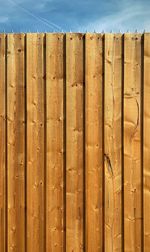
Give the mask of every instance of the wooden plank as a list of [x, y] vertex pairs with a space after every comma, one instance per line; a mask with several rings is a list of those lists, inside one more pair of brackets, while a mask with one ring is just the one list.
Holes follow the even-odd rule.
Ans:
[[104, 76], [105, 83], [105, 95], [104, 99], [105, 103], [104, 106], [105, 110], [104, 119], [105, 117], [104, 124], [105, 125], [104, 132], [105, 137], [104, 144], [105, 148], [104, 152], [105, 158], [105, 251], [122, 251], [122, 186], [122, 34], [105, 34], [105, 78]]
[[149, 132], [150, 128], [150, 33], [146, 33], [148, 34], [144, 34], [144, 56], [143, 54], [144, 60], [144, 113], [143, 117], [144, 123], [144, 148], [143, 159], [144, 179], [144, 229], [144, 252], [149, 252], [150, 246], [150, 136]]
[[83, 64], [83, 34], [66, 34], [66, 251], [83, 251], [83, 171], [84, 167], [83, 166], [84, 161], [83, 152], [83, 92], [84, 80], [83, 71], [84, 73]]
[[7, 177], [8, 205], [8, 251], [25, 251], [25, 93], [24, 70], [24, 34], [8, 34], [7, 37], [7, 171], [8, 179]]
[[0, 103], [0, 251], [5, 251], [6, 237], [6, 188], [6, 162], [5, 157], [6, 157], [5, 153], [6, 147], [6, 119], [6, 109], [5, 105], [6, 101], [6, 92], [5, 73], [6, 73], [5, 66], [6, 68], [5, 61], [5, 56], [6, 58], [5, 52], [6, 48], [6, 44], [5, 39], [6, 41], [6, 37], [4, 34], [0, 34], [0, 98], [1, 96]]
[[142, 238], [142, 220], [141, 222], [142, 214], [142, 191], [141, 184], [142, 180], [141, 178], [142, 174], [141, 161], [141, 34], [125, 34], [124, 43], [124, 247], [125, 251], [141, 251], [142, 247], [141, 236]]
[[86, 33], [85, 50], [85, 55], [86, 59], [85, 66], [85, 81], [86, 85], [85, 94], [85, 116], [86, 120], [85, 125], [85, 133], [86, 131], [85, 140], [85, 150], [86, 155], [85, 159], [86, 169], [86, 232], [86, 251], [92, 251], [99, 252], [103, 251], [103, 125], [103, 97], [102, 99], [103, 91], [103, 82], [102, 78], [103, 72], [103, 68], [102, 64], [103, 60], [103, 41], [102, 35], [98, 34], [90, 34]]
[[47, 206], [46, 213], [47, 213], [46, 222], [47, 238], [46, 251], [64, 251], [65, 247], [64, 226], [65, 225], [64, 220], [64, 168], [64, 135], [63, 137], [64, 129], [64, 67], [64, 34], [60, 34], [47, 34], [46, 37], [46, 101], [47, 107], [46, 105], [47, 117], [46, 119], [47, 125], [46, 137], [47, 141], [47, 170], [46, 197]]
[[32, 252], [34, 251], [39, 252], [44, 251], [45, 247], [45, 191], [45, 174], [44, 145], [45, 147], [44, 136], [45, 104], [44, 98], [45, 96], [45, 87], [44, 58], [44, 34], [40, 33], [41, 34], [27, 34], [27, 251]]

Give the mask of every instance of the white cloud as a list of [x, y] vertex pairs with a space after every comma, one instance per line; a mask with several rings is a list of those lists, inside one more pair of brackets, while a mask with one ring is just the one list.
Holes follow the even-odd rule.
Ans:
[[94, 22], [90, 22], [81, 29], [90, 31], [97, 30], [95, 31], [100, 32], [103, 30], [107, 32], [110, 32], [110, 30], [117, 31], [121, 30], [123, 32], [128, 30], [129, 29], [135, 31], [135, 29], [139, 29], [137, 31], [150, 30], [150, 23], [149, 21], [150, 9], [140, 3], [139, 2], [136, 6], [135, 4], [131, 4], [131, 0], [129, 6], [129, 2], [124, 5], [122, 5], [121, 9], [117, 12], [110, 14], [108, 14], [100, 18]]
[[70, 29], [75, 32], [79, 30], [85, 32], [85, 30], [89, 31], [95, 31], [100, 32], [103, 30], [106, 32], [110, 32], [111, 29], [113, 32], [117, 32], [120, 30], [123, 32], [129, 30], [134, 32], [136, 28], [138, 31], [149, 30], [150, 32], [150, 23], [149, 19], [150, 15], [150, 0], [81, 0], [35, 0], [0, 0], [1, 5], [0, 12], [0, 23], [6, 24], [4, 26], [7, 31], [11, 29], [20, 30], [29, 29], [32, 31], [40, 30], [40, 31], [44, 30], [53, 31], [51, 30], [59, 31], [63, 28], [64, 31], [69, 31]]

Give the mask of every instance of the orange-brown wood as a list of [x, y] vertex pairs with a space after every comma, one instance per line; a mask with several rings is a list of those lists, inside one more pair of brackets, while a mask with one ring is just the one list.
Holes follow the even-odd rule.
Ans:
[[8, 210], [7, 214], [8, 216], [8, 251], [25, 251], [25, 93], [24, 68], [25, 70], [24, 61], [25, 52], [24, 39], [24, 34], [9, 34], [7, 37], [7, 186], [8, 204], [7, 202]]
[[85, 180], [86, 186], [86, 210], [86, 251], [90, 252], [92, 251], [99, 252], [103, 251], [103, 197], [103, 96], [103, 68], [102, 64], [103, 60], [103, 48], [102, 35], [98, 34], [86, 34], [86, 38], [85, 43], [86, 46], [85, 51], [85, 60], [86, 58], [85, 67], [85, 121], [86, 119], [85, 126], [86, 124], [85, 133], [85, 150], [86, 158], [85, 156], [86, 172]]
[[45, 113], [45, 81], [44, 58], [44, 34], [27, 34], [27, 53], [26, 58], [27, 56], [27, 252], [43, 252], [45, 248], [45, 183], [45, 149], [45, 135], [44, 131]]
[[52, 252], [77, 252], [81, 251], [94, 252], [108, 252], [112, 251], [125, 252], [149, 252], [150, 248], [150, 167], [149, 107], [150, 99], [150, 34], [102, 34], [90, 33], [82, 34], [78, 33], [16, 34], [0, 34], [0, 252]]
[[142, 251], [142, 219], [142, 191], [141, 184], [142, 180], [141, 153], [141, 34], [125, 34], [124, 41], [124, 251]]
[[83, 185], [84, 163], [83, 138], [83, 118], [84, 84], [84, 74], [83, 61], [84, 49], [83, 34], [67, 34], [66, 37], [66, 252], [75, 251], [83, 251], [83, 213]]
[[105, 100], [104, 109], [104, 132], [105, 140], [104, 144], [105, 166], [105, 251], [122, 251], [122, 217], [123, 219], [122, 210], [122, 34], [105, 34], [105, 75], [104, 79], [105, 81], [104, 102]]
[[46, 199], [47, 205], [46, 212], [46, 236], [47, 240], [46, 247], [46, 251], [59, 251], [65, 251], [65, 244], [64, 227], [65, 223], [64, 216], [64, 178], [65, 170], [64, 163], [65, 165], [64, 148], [65, 144], [64, 133], [64, 112], [65, 78], [64, 71], [65, 67], [64, 60], [64, 34], [47, 34], [46, 37], [46, 110], [47, 114], [46, 123], [46, 136], [47, 148], [46, 152], [47, 158], [46, 165], [47, 163], [46, 182]]
[[5, 52], [6, 50], [6, 38], [5, 34], [0, 34], [0, 98], [0, 148], [0, 251], [4, 251], [5, 252], [6, 238], [6, 80], [5, 78], [6, 74], [5, 70], [6, 56]]
[[144, 142], [143, 140], [144, 148], [143, 166], [144, 178], [144, 206], [144, 252], [149, 252], [150, 248], [150, 34], [148, 33], [144, 35], [144, 85], [144, 112], [143, 116], [144, 124]]

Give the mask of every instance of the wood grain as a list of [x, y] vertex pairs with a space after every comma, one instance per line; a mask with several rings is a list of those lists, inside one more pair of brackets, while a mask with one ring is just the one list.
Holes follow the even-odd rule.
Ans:
[[144, 124], [144, 154], [143, 159], [144, 179], [144, 228], [144, 252], [149, 252], [150, 246], [150, 132], [149, 134], [150, 126], [150, 34], [148, 33], [144, 35], [144, 112], [143, 116]]
[[85, 92], [85, 113], [86, 123], [85, 148], [86, 157], [85, 161], [86, 165], [86, 251], [94, 251], [96, 252], [103, 251], [103, 148], [103, 113], [103, 96], [103, 84], [102, 79], [103, 69], [102, 65], [103, 59], [102, 53], [103, 48], [102, 43], [102, 35], [98, 34], [86, 34], [86, 42], [85, 55], [86, 59], [85, 78], [86, 87]]
[[5, 66], [6, 68], [6, 56], [5, 52], [6, 48], [6, 35], [4, 34], [0, 34], [0, 98], [0, 148], [0, 251], [5, 251], [6, 239], [6, 105], [6, 80], [5, 78], [6, 72]]
[[124, 251], [141, 251], [142, 247], [141, 239], [142, 235], [142, 223], [141, 221], [142, 215], [141, 207], [142, 201], [141, 174], [142, 176], [141, 161], [141, 34], [125, 34], [124, 43]]
[[25, 97], [24, 66], [24, 34], [8, 34], [7, 37], [7, 140], [7, 171], [8, 177], [7, 181], [8, 199], [8, 251], [25, 251]]
[[46, 251], [65, 251], [64, 244], [65, 246], [64, 227], [65, 223], [64, 216], [64, 168], [64, 110], [64, 83], [65, 79], [64, 72], [65, 65], [64, 64], [64, 34], [47, 34], [46, 37], [46, 106], [47, 116], [46, 121], [47, 129], [46, 133], [47, 145], [47, 172], [46, 195], [47, 207], [46, 212], [47, 216], [46, 218], [47, 244]]
[[83, 198], [83, 175], [84, 171], [83, 162], [84, 158], [83, 155], [83, 94], [84, 90], [83, 61], [83, 34], [66, 34], [66, 251], [70, 252], [71, 251], [83, 251]]
[[40, 33], [12, 34], [0, 34], [0, 252], [77, 252], [81, 251], [94, 252], [123, 252], [149, 252], [150, 248], [150, 155], [150, 139], [149, 135], [150, 119], [150, 91], [149, 85], [150, 79], [150, 34], [128, 33], [124, 34], [72, 33]]
[[105, 81], [104, 102], [105, 100], [104, 109], [104, 119], [104, 132], [105, 138], [104, 142], [105, 150], [104, 149], [105, 157], [105, 251], [122, 251], [122, 186], [122, 34], [105, 34], [105, 75], [104, 79]]
[[44, 251], [45, 247], [45, 182], [45, 154], [44, 156], [45, 148], [44, 130], [45, 112], [45, 87], [44, 52], [44, 34], [27, 34], [27, 251], [32, 252], [34, 251], [39, 252]]

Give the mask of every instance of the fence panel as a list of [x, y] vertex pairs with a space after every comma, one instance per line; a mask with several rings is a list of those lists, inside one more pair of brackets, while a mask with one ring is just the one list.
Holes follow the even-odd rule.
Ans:
[[150, 82], [149, 70], [150, 62], [150, 34], [127, 34], [57, 33], [0, 34], [0, 177], [0, 251], [5, 252], [13, 251], [26, 252], [55, 252], [63, 251], [72, 252], [85, 251], [89, 252], [130, 251], [148, 252], [150, 245], [150, 220], [149, 216], [150, 174], [149, 104]]

